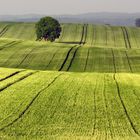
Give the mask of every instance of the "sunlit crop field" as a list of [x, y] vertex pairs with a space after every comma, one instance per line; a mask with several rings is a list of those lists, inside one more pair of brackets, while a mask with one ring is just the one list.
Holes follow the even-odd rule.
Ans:
[[62, 32], [60, 38], [53, 43], [41, 41], [36, 41], [35, 28], [35, 23], [7, 23], [0, 23], [0, 139], [5, 140], [31, 140], [83, 140], [121, 140], [125, 139], [127, 140], [140, 139], [140, 65], [140, 29], [133, 27], [121, 27], [105, 25], [70, 24], [62, 24]]

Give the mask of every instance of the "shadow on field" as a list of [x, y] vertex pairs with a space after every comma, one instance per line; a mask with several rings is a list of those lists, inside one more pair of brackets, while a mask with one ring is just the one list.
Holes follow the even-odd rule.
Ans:
[[56, 42], [59, 43], [72, 44], [79, 44], [81, 43], [82, 44], [83, 43], [85, 42], [81, 42], [71, 42]]

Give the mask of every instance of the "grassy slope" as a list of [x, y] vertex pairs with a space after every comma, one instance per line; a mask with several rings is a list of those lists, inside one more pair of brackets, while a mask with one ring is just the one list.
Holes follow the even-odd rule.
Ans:
[[[140, 68], [140, 39], [140, 29], [127, 27], [117, 27], [93, 25], [89, 25], [63, 24], [63, 31], [60, 39], [53, 43], [49, 43], [29, 41], [22, 41], [25, 40], [35, 40], [33, 24], [26, 30], [26, 29], [29, 24], [21, 23], [0, 23], [0, 29], [2, 32], [1, 37], [12, 38], [14, 39], [0, 39], [0, 67], [6, 67], [17, 68], [36, 69], [32, 70], [12, 69], [0, 68], [0, 135], [0, 139], [53, 139], [102, 139], [139, 139], [140, 135], [140, 129], [139, 116], [140, 106], [139, 101], [140, 97], [140, 74], [139, 76]], [[40, 70], [55, 70], [54, 72], [48, 71], [37, 71]], [[55, 72], [58, 71], [71, 71], [69, 72]], [[74, 73], [76, 72], [86, 72], [84, 73]], [[27, 34], [31, 31], [33, 34]], [[17, 30], [18, 34], [14, 31]]]
[[79, 47], [78, 49], [73, 45], [64, 44], [56, 43], [53, 44], [49, 43], [41, 43], [29, 41], [11, 40], [0, 39], [0, 67], [21, 68], [33, 69], [46, 70], [54, 70], [82, 72], [84, 71], [87, 72], [140, 72], [140, 50], [138, 49], [127, 49], [111, 48]]
[[1, 37], [8, 38], [20, 39], [27, 40], [34, 40], [36, 39], [35, 30], [35, 24], [33, 23], [0, 23], [0, 30], [1, 30], [6, 26], [7, 26], [7, 30], [6, 30], [1, 34], [0, 35]]
[[[128, 47], [135, 48], [139, 48], [140, 44], [140, 39], [139, 41], [140, 35], [140, 29], [135, 27], [114, 27], [106, 25], [91, 25], [73, 24], [62, 24], [62, 33], [60, 37], [57, 41], [62, 43], [62, 42], [70, 44], [76, 44], [80, 42], [81, 41], [81, 37], [83, 30], [83, 26], [85, 27], [85, 31], [84, 33], [86, 37], [85, 42], [85, 46], [94, 47], [117, 47], [130, 48]], [[35, 30], [35, 24], [33, 23], [0, 23], [0, 35], [1, 37], [27, 40], [34, 40], [36, 39]], [[8, 28], [5, 29], [5, 26], [6, 27]]]
[[[84, 139], [95, 138], [110, 139], [112, 138], [127, 139], [137, 138], [140, 133], [139, 115], [140, 107], [139, 101], [140, 89], [139, 85], [140, 77], [138, 74], [131, 74], [123, 73], [114, 74], [108, 73], [104, 74], [94, 73], [70, 73], [48, 72], [39, 72], [28, 70], [26, 71], [22, 71], [11, 77], [1, 81], [0, 89], [8, 87], [1, 91], [0, 98], [0, 132], [1, 138], [12, 139], [25, 139], [48, 139], [52, 138], [69, 139]], [[0, 73], [5, 72], [5, 78], [10, 74], [8, 69], [0, 69]], [[20, 70], [10, 70], [12, 74]], [[139, 133], [137, 135], [134, 129]], [[11, 86], [7, 86], [10, 82]]]

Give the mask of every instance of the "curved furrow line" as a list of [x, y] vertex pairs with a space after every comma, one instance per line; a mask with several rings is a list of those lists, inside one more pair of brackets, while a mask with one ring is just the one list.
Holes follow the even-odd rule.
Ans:
[[48, 85], [39, 91], [29, 103], [25, 108], [17, 117], [17, 119], [16, 117], [13, 121], [1, 128], [0, 127], [0, 131], [1, 131], [12, 125], [17, 122], [20, 118], [22, 118], [25, 113], [29, 110], [32, 105], [42, 92], [49, 88], [58, 78], [59, 77], [64, 73], [60, 73], [62, 74], [57, 75]]
[[8, 46], [14, 44], [12, 43], [16, 43], [16, 41], [12, 41], [10, 42], [5, 44], [4, 46]]
[[[64, 99], [62, 98], [65, 93], [62, 93], [60, 96], [54, 109], [53, 108], [52, 106], [50, 110], [54, 110], [52, 112], [47, 119], [47, 122], [51, 120], [49, 119], [53, 119], [56, 115], [59, 108], [59, 104], [61, 106], [60, 102], [62, 102], [60, 101]], [[64, 86], [66, 90], [67, 89], [70, 88], [73, 84], [74, 79], [66, 86]], [[69, 106], [68, 104], [67, 106], [67, 101], [64, 101], [66, 102], [66, 103], [65, 109], [66, 111]], [[65, 83], [67, 83], [65, 81], [68, 81], [66, 80], [70, 78], [69, 77], [64, 80]], [[68, 97], [68, 99], [66, 100], [69, 100], [73, 97]], [[57, 116], [58, 118], [59, 120], [59, 115]], [[40, 132], [40, 129], [39, 130]]]
[[57, 51], [60, 49], [57, 49], [54, 53], [52, 57], [49, 62], [45, 68], [46, 69], [47, 69], [53, 60], [57, 53]]
[[125, 50], [126, 57], [128, 61], [128, 63], [131, 73], [133, 73], [132, 67], [127, 53]]
[[83, 26], [81, 39], [79, 43], [79, 45], [83, 44], [84, 35], [85, 33], [85, 23]]
[[135, 126], [132, 120], [131, 121], [131, 117], [130, 117], [128, 112], [125, 106], [125, 104], [121, 96], [121, 94], [119, 84], [116, 78], [116, 74], [114, 74], [113, 77], [114, 80], [116, 85], [118, 96], [120, 100], [122, 106], [124, 110], [124, 112], [128, 120], [131, 127], [135, 133], [136, 135], [140, 136], [140, 135], [136, 128], [135, 127]]
[[137, 38], [136, 40], [136, 35], [133, 29], [132, 31], [134, 38], [137, 48], [139, 48], [138, 45]]
[[81, 46], [78, 46], [75, 51], [69, 65], [66, 71], [69, 71], [75, 58], [77, 52], [80, 47]]
[[0, 87], [0, 92], [1, 92], [13, 85], [19, 82], [20, 82], [25, 79], [37, 72], [37, 71], [28, 73], [25, 75], [14, 81], [9, 83], [3, 87], [1, 89]]
[[[76, 108], [77, 97], [78, 98], [79, 92], [81, 89], [82, 88], [82, 85], [77, 90], [74, 96], [74, 99], [73, 99], [74, 102], [73, 101], [72, 110], [74, 112], [74, 117], [73, 120], [71, 121], [70, 128], [73, 127], [73, 124], [76, 120], [78, 112], [75, 108]], [[74, 128], [72, 129], [72, 133], [74, 133], [75, 129]], [[84, 83], [84, 82], [83, 82]], [[77, 128], [76, 128], [77, 129]], [[70, 130], [71, 130], [71, 129]]]
[[74, 101], [72, 107], [75, 107], [76, 105], [77, 98], [79, 94], [79, 92], [81, 89], [84, 82], [84, 80], [82, 84], [79, 88], [78, 88], [75, 94], [73, 101]]
[[126, 48], [128, 48], [126, 37], [125, 32], [123, 27], [121, 27], [121, 29], [123, 34], [125, 45]]
[[29, 56], [36, 48], [37, 47], [34, 48], [28, 53], [26, 55], [22, 60], [16, 67], [19, 68], [23, 63]]
[[11, 45], [7, 47], [4, 48], [8, 48], [15, 45], [22, 43], [22, 41], [17, 41], [19, 42], [15, 41], [16, 42]]
[[92, 37], [90, 47], [92, 47], [94, 38], [94, 27], [93, 29], [93, 33], [91, 37]]
[[25, 102], [25, 100], [23, 101], [17, 106], [16, 111], [15, 111], [8, 116], [2, 120], [1, 119], [0, 124], [2, 124], [13, 116], [19, 112]]
[[74, 46], [70, 48], [62, 64], [59, 70], [57, 71], [61, 71], [63, 68], [68, 59], [70, 54], [74, 47], [77, 47], [75, 46]]
[[0, 33], [0, 37], [1, 37], [7, 32], [8, 28], [10, 25], [6, 25], [1, 31]]
[[11, 114], [7, 117], [3, 119], [0, 123], [1, 124], [5, 122], [3, 121], [7, 121], [6, 120], [11, 118], [12, 116], [17, 114], [20, 110], [20, 109], [25, 102], [25, 101], [26, 100], [22, 101], [16, 109], [16, 111]]
[[106, 44], [105, 44], [107, 47], [108, 43], [108, 31], [107, 26], [105, 26], [106, 38]]
[[86, 36], [87, 32], [86, 33], [87, 28], [86, 30], [87, 26], [85, 23], [83, 26], [83, 28], [81, 40], [79, 44], [80, 46], [77, 47], [74, 53], [69, 65], [66, 71], [69, 71], [75, 58], [77, 52], [79, 48], [83, 45], [85, 44], [83, 42], [84, 40], [83, 41], [84, 37], [85, 35], [85, 41], [86, 39], [87, 34]]
[[131, 48], [131, 43], [130, 42], [128, 33], [126, 27], [121, 27], [123, 34], [125, 42], [125, 44], [126, 48], [132, 49]]
[[10, 43], [6, 43], [6, 44], [1, 47], [3, 48], [0, 48], [0, 50], [2, 50], [6, 48], [7, 48], [7, 45], [9, 47], [15, 45], [13, 44], [17, 42], [15, 41], [11, 41]]
[[[53, 110], [52, 113], [52, 115], [51, 113], [49, 117], [50, 119], [54, 118], [55, 115], [59, 106], [59, 104], [64, 94], [64, 93], [63, 91], [61, 95], [60, 95], [58, 100], [57, 103], [56, 107], [53, 109], [54, 108], [50, 109]], [[69, 78], [67, 78], [63, 81], [66, 82], [67, 82]], [[66, 90], [70, 85], [66, 86], [65, 87]]]
[[[55, 115], [57, 111], [58, 107], [58, 106], [56, 106], [52, 112], [52, 113], [49, 118], [52, 119]], [[60, 102], [62, 98], [64, 93], [62, 94], [61, 95], [58, 100], [57, 105], [60, 103]]]
[[[72, 133], [76, 132], [74, 131], [77, 130], [77, 125], [76, 127], [73, 127], [73, 125], [74, 124], [78, 122], [76, 122], [78, 119], [78, 115], [79, 111], [76, 109], [77, 105], [78, 97], [80, 94], [81, 89], [82, 91], [83, 86], [86, 81], [87, 80], [82, 80], [84, 81], [80, 84], [82, 85], [78, 85], [78, 84], [77, 82], [78, 87], [74, 95], [73, 102], [72, 106], [73, 118], [70, 125], [70, 130], [72, 131]], [[73, 128], [71, 130], [71, 128], [72, 126]], [[86, 76], [87, 76], [87, 75], [86, 74]], [[85, 97], [85, 96], [84, 95], [84, 97]], [[84, 105], [84, 104], [83, 103], [83, 105]], [[82, 114], [81, 113], [81, 115], [82, 115]]]
[[1, 79], [0, 78], [0, 82], [1, 82], [10, 78], [20, 73], [21, 72], [26, 71], [24, 70], [20, 70], [22, 71], [18, 71], [14, 72], [7, 76]]
[[[57, 105], [54, 109], [54, 111], [53, 108], [51, 109], [52, 111], [53, 109], [52, 114], [50, 115], [48, 120], [46, 121], [50, 121], [50, 119], [52, 119], [56, 116], [57, 112], [57, 111], [61, 105], [61, 103], [60, 105], [61, 100], [65, 100], [63, 99], [62, 98], [65, 93], [62, 93], [59, 98], [58, 103], [57, 101]], [[74, 79], [72, 79], [70, 83], [66, 86], [64, 86], [66, 90], [67, 89], [69, 88], [72, 87]], [[66, 101], [65, 109], [66, 111], [69, 107], [70, 106], [66, 104], [69, 103]], [[68, 99], [67, 98], [68, 101], [74, 96], [69, 97], [71, 96], [67, 97]], [[69, 77], [65, 79], [66, 82], [68, 78], [69, 80]], [[57, 116], [58, 118], [56, 119], [59, 119], [59, 115]], [[79, 88], [76, 90], [79, 91]], [[74, 89], [74, 91], [72, 93], [76, 91]], [[78, 84], [78, 83], [77, 82], [77, 84]]]
[[125, 35], [126, 33], [126, 37], [128, 44], [128, 46], [131, 50], [131, 45], [128, 32], [126, 28], [127, 27], [124, 27]]
[[113, 36], [114, 42], [114, 46], [117, 47], [115, 34], [113, 28], [110, 26], [109, 26], [111, 29]]
[[88, 30], [88, 24], [86, 24], [84, 28], [86, 28], [84, 30], [84, 34], [83, 45], [86, 43]]
[[96, 32], [97, 28], [96, 30], [96, 26], [95, 24], [93, 30], [94, 28], [93, 38], [94, 36], [94, 41], [93, 45], [95, 46], [97, 41], [97, 34], [96, 36], [97, 33]]
[[4, 47], [2, 48], [0, 48], [0, 51], [8, 48], [14, 47], [16, 45], [21, 43], [21, 41], [19, 42], [15, 41], [11, 41], [13, 42], [6, 44], [9, 46], [4, 45]]
[[21, 48], [19, 47], [15, 49], [17, 50], [11, 54], [7, 59], [7, 60], [3, 62], [2, 66], [6, 66], [9, 61], [10, 60], [15, 56], [16, 56], [18, 50], [19, 52]]
[[117, 72], [115, 60], [115, 57], [113, 49], [111, 49], [113, 58], [113, 62], [114, 70], [115, 74]]
[[81, 40], [79, 43], [79, 45], [84, 45], [86, 42], [87, 36], [87, 32], [88, 24], [84, 24], [83, 27], [82, 33]]
[[96, 94], [98, 82], [98, 79], [96, 79], [96, 82], [93, 94], [94, 94], [94, 123], [93, 127], [92, 136], [95, 136], [95, 132], [97, 123], [96, 120], [97, 122], [97, 114], [96, 116], [97, 112], [97, 108], [96, 99]]
[[88, 51], [86, 61], [84, 69], [84, 73], [86, 70], [89, 57], [90, 48], [88, 48]]
[[110, 118], [108, 114], [108, 110], [107, 99], [105, 93], [106, 88], [105, 83], [106, 79], [105, 81], [105, 75], [104, 73], [104, 78], [103, 91], [103, 95], [105, 106], [106, 114], [107, 122], [108, 120], [109, 130], [111, 135], [111, 139], [113, 139], [113, 133], [111, 127], [112, 129], [111, 125]]
[[80, 90], [82, 86], [80, 87], [79, 87], [75, 94], [74, 98], [74, 102], [72, 106], [73, 107], [77, 106], [76, 105], [77, 98], [79, 93], [79, 89]]

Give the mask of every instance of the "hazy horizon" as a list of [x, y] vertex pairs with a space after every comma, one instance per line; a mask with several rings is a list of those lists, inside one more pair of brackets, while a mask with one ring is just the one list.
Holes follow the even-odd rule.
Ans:
[[54, 0], [35, 0], [37, 1], [31, 0], [26, 0], [22, 1], [16, 0], [8, 1], [10, 0], [1, 0], [0, 11], [0, 15], [21, 15], [28, 14], [47, 14], [56, 15], [63, 14], [61, 15], [70, 14], [75, 14], [90, 13], [94, 12], [95, 13], [103, 12], [122, 13], [139, 13], [140, 11], [139, 4], [140, 6], [140, 0], [126, 1], [128, 0], [116, 0], [118, 1], [112, 0], [88, 0], [84, 1], [78, 0], [69, 0], [71, 1], [61, 0], [58, 1]]
[[[58, 14], [57, 13], [55, 14], [49, 14], [48, 15], [57, 16], [62, 15], [63, 16], [67, 15], [66, 16], [70, 15], [70, 16], [74, 15], [73, 16], [77, 15], [88, 14], [93, 14], [91, 13], [95, 14], [98, 13], [98, 14], [102, 13], [100, 14], [140, 14], [140, 12], [112, 12], [104, 11], [98, 12], [94, 12], [90, 11], [92, 12], [88, 12], [74, 13], [70, 13], [62, 14], [64, 13], [60, 14], [62, 13]], [[23, 13], [19, 14], [18, 13], [16, 14], [1, 14], [0, 12], [0, 16], [22, 16], [26, 15], [24, 16], [28, 15], [26, 16], [31, 15], [41, 15], [39, 16], [43, 15], [47, 15], [48, 14], [43, 13], [25, 13], [21, 14]]]

